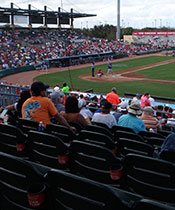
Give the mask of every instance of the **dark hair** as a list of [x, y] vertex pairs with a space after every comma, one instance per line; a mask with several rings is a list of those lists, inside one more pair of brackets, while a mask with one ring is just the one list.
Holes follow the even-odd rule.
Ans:
[[66, 87], [67, 85], [67, 83], [63, 83], [63, 87]]
[[23, 91], [22, 91], [19, 99], [17, 105], [17, 113], [19, 117], [22, 117], [21, 111], [23, 103], [29, 98], [31, 97], [30, 91], [29, 90], [25, 90]]
[[65, 112], [68, 113], [79, 113], [78, 102], [77, 98], [73, 96], [69, 96], [66, 100], [65, 108]]

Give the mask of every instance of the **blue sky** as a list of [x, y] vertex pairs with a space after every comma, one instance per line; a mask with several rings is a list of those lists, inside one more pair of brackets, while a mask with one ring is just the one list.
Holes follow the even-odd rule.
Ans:
[[[4, 1], [0, 0], [1, 7], [10, 7], [10, 2], [14, 2], [16, 9], [18, 5], [18, 7], [23, 8], [27, 8], [30, 3], [33, 8], [42, 9], [44, 8], [44, 4], [48, 6], [48, 10], [55, 10], [59, 7], [64, 8], [62, 9], [69, 12], [72, 7], [75, 12], [87, 13], [92, 14], [96, 14], [97, 17], [86, 18], [76, 19], [74, 22], [75, 27], [84, 28], [82, 27], [89, 28], [95, 25], [105, 24], [109, 24], [116, 25], [117, 23], [117, 0], [75, 0], [61, 0], [57, 1], [49, 0], [51, 1], [43, 0], [17, 0], [11, 1], [8, 0]], [[135, 28], [167, 26], [168, 27], [175, 27], [175, 11], [174, 13], [175, 7], [175, 0], [121, 0], [120, 5], [121, 3], [121, 26], [126, 27], [130, 26]]]

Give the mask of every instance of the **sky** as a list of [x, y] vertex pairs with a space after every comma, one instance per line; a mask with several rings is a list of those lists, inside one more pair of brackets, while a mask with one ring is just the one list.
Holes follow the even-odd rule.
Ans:
[[[51, 0], [16, 0], [12, 1], [6, 0], [0, 0], [0, 7], [10, 7], [10, 3], [13, 2], [15, 8], [28, 9], [28, 4], [32, 4], [32, 9], [39, 9], [43, 10], [45, 5], [47, 6], [48, 10], [52, 11], [57, 11], [59, 6], [65, 11], [69, 12], [72, 7], [75, 12], [91, 14], [96, 14], [96, 17], [84, 18], [79, 18], [74, 20], [74, 26], [80, 28], [91, 28], [95, 25], [108, 24], [116, 26], [117, 24], [117, 0], [57, 0], [59, 1]], [[175, 27], [175, 0], [120, 0], [120, 14], [121, 12], [120, 23], [121, 27], [131, 27], [140, 29], [146, 27], [154, 27], [159, 28], [163, 26], [170, 27], [170, 28]]]

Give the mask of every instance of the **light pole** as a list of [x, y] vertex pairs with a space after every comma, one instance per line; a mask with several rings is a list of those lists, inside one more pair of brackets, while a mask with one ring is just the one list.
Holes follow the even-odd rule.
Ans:
[[117, 40], [120, 40], [120, 0], [117, 0], [117, 31], [116, 36]]

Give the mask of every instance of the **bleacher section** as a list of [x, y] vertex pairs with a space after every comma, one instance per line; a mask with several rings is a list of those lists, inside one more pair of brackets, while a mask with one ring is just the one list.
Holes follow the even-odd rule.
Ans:
[[[48, 126], [44, 132], [39, 132], [32, 128], [32, 120], [31, 122], [31, 130], [25, 133], [19, 128], [22, 124], [14, 126], [0, 123], [0, 136], [1, 140], [0, 149], [0, 210], [14, 209], [15, 210], [22, 209], [26, 210], [35, 208], [44, 210], [61, 209], [65, 210], [70, 209], [80, 210], [84, 209], [101, 210], [124, 209], [122, 210], [136, 209], [145, 210], [149, 208], [153, 209], [175, 209], [175, 204], [174, 200], [175, 190], [174, 184], [175, 164], [167, 160], [163, 160], [154, 155], [158, 148], [149, 140], [156, 135], [150, 132], [146, 139], [143, 134], [136, 134], [134, 139], [134, 132], [124, 131], [121, 136], [122, 126], [120, 129], [116, 127], [107, 131], [103, 126], [100, 133], [100, 126], [94, 125], [94, 129], [98, 128], [97, 133], [92, 130], [93, 125], [89, 126], [78, 134], [72, 134], [71, 130], [58, 125], [53, 128]], [[163, 141], [166, 138], [159, 134]], [[105, 137], [101, 142], [102, 136]], [[104, 133], [109, 134], [107, 137]]]

